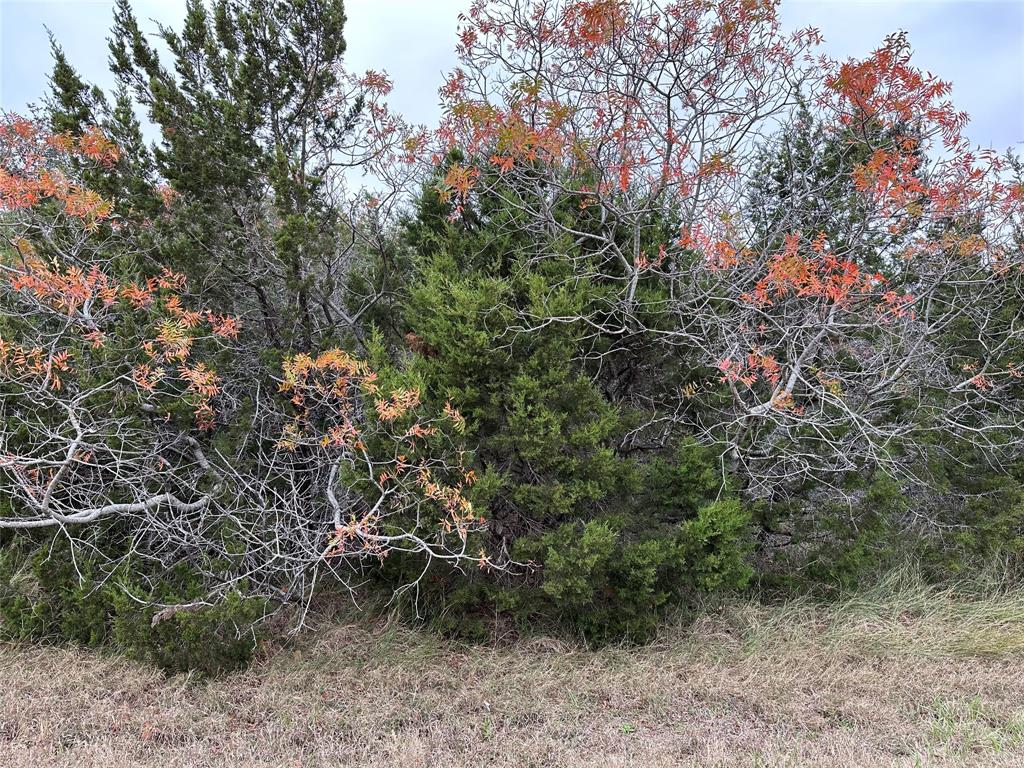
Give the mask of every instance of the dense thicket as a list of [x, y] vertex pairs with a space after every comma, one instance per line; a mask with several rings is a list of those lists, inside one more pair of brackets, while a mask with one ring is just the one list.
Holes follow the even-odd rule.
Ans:
[[[1024, 377], [1023, 189], [1016, 160], [972, 153], [942, 83], [911, 68], [906, 40], [895, 36], [865, 61], [803, 68], [815, 33], [782, 34], [771, 1], [659, 6], [648, 2], [474, 3], [459, 37], [460, 67], [441, 89], [446, 113], [437, 131], [409, 128], [385, 109], [386, 76], [346, 74], [341, 0], [189, 0], [181, 30], [159, 29], [166, 53], [151, 43], [126, 0], [118, 0], [108, 52], [118, 84], [113, 100], [81, 80], [56, 40], [51, 92], [35, 122], [9, 115], [0, 129], [0, 271], [0, 610], [5, 634], [118, 643], [171, 668], [228, 669], [246, 661], [261, 621], [284, 605], [300, 625], [324, 585], [395, 592], [443, 629], [481, 636], [501, 623], [576, 631], [592, 642], [650, 637], [664, 613], [755, 582], [776, 589], [840, 589], [911, 556], [936, 577], [1019, 553], [1024, 537], [1021, 397]], [[373, 174], [370, 190], [350, 191], [353, 167]]]

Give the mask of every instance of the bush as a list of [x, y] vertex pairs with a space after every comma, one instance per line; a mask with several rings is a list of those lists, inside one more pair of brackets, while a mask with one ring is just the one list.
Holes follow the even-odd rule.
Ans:
[[[1021, 431], [1024, 415], [1021, 163], [975, 161], [961, 146], [961, 118], [930, 78], [910, 64], [906, 37], [894, 34], [868, 60], [824, 67], [808, 88], [823, 97], [808, 103], [791, 89], [808, 37], [781, 38], [771, 3], [681, 4], [678, 13], [647, 3], [533, 3], [537, 24], [519, 25], [521, 2], [474, 3], [458, 74], [444, 86], [440, 131], [410, 130], [385, 108], [386, 76], [345, 72], [343, 0], [190, 3], [183, 33], [160, 29], [171, 60], [149, 45], [127, 1], [118, 0], [110, 48], [112, 69], [123, 86], [114, 103], [83, 83], [56, 44], [48, 127], [10, 114], [0, 120], [0, 525], [19, 530], [0, 534], [0, 610], [7, 635], [116, 646], [175, 670], [223, 671], [246, 663], [265, 602], [242, 599], [327, 570], [349, 587], [369, 572], [425, 598], [439, 627], [482, 637], [492, 615], [570, 627], [594, 643], [650, 637], [664, 612], [749, 581], [755, 503], [765, 545], [776, 541], [768, 521], [784, 517], [785, 555], [772, 558], [786, 587], [849, 588], [912, 553], [935, 576], [1024, 550]], [[356, 165], [390, 189], [348, 195], [340, 171]], [[607, 71], [639, 72], [625, 98], [605, 92]], [[143, 103], [162, 131], [148, 148], [134, 108]], [[658, 46], [678, 35], [694, 41], [692, 62]], [[737, 55], [718, 57], [720, 30], [736, 28]], [[549, 77], [541, 89], [529, 75], [542, 48]], [[450, 563], [456, 570], [423, 578], [424, 560]], [[23, 527], [50, 526], [68, 539], [42, 540]], [[755, 69], [767, 75], [756, 87], [728, 94]], [[290, 34], [264, 45], [267, 17]], [[689, 99], [688, 81], [724, 98]], [[666, 35], [618, 34], [655, 23]], [[566, 35], [538, 33], [564, 23]]]
[[700, 508], [697, 516], [658, 536], [631, 540], [618, 522], [609, 520], [566, 524], [535, 542], [522, 544], [518, 553], [533, 556], [542, 569], [539, 587], [523, 591], [515, 602], [522, 613], [535, 618], [546, 613], [568, 622], [593, 645], [621, 639], [639, 642], [650, 638], [668, 609], [690, 606], [699, 596], [746, 586], [753, 571], [747, 561], [751, 548], [750, 519], [736, 499], [710, 503]]
[[930, 485], [904, 487], [882, 472], [851, 484], [845, 489], [851, 500], [845, 504], [815, 497], [814, 492], [773, 507], [761, 522], [771, 532], [787, 532], [786, 547], [763, 547], [761, 586], [785, 594], [800, 592], [836, 594], [861, 588], [909, 564], [931, 583], [940, 583], [965, 574], [1016, 561], [1024, 550], [1024, 489], [1016, 479], [980, 469], [938, 467], [949, 474], [932, 471]]
[[[579, 631], [592, 643], [647, 639], [668, 608], [686, 604], [701, 594], [746, 584], [753, 539], [749, 517], [726, 484], [716, 455], [681, 432], [653, 435], [642, 425], [648, 417], [625, 392], [657, 397], [661, 386], [675, 391], [697, 374], [673, 360], [659, 361], [663, 371], [645, 380], [655, 366], [632, 366], [631, 359], [648, 351], [649, 338], [604, 336], [583, 323], [545, 322], [546, 318], [574, 317], [605, 303], [609, 286], [582, 278], [574, 270], [580, 263], [605, 258], [586, 243], [556, 236], [542, 250], [551, 258], [537, 258], [536, 244], [522, 239], [518, 209], [499, 195], [484, 195], [472, 203], [479, 209], [455, 222], [429, 186], [420, 197], [416, 216], [406, 225], [406, 239], [414, 250], [406, 295], [399, 302], [404, 327], [397, 343], [409, 346], [409, 367], [418, 376], [428, 397], [451, 402], [466, 418], [465, 446], [473, 451], [476, 476], [481, 478], [473, 499], [489, 522], [478, 543], [498, 559], [505, 553], [532, 566], [507, 573], [431, 574], [415, 593], [436, 627], [466, 637], [484, 637], [496, 615], [550, 628], [557, 625]], [[422, 565], [395, 558], [384, 574], [389, 587], [417, 577]], [[664, 237], [666, 222], [651, 221], [649, 236]], [[529, 334], [504, 332], [523, 323], [538, 326]], [[568, 208], [565, 217], [587, 217], [586, 211]]]
[[197, 671], [209, 677], [247, 667], [258, 645], [257, 623], [265, 614], [266, 606], [263, 600], [242, 597], [238, 592], [229, 593], [222, 601], [214, 605], [174, 612], [171, 616], [154, 624], [152, 609], [140, 610], [131, 598], [123, 592], [113, 595], [114, 614], [113, 637], [115, 645], [136, 658], [154, 663], [169, 672]]
[[161, 605], [185, 605], [200, 598], [198, 582], [182, 569], [150, 574], [152, 586], [143, 586], [147, 568], [125, 560], [112, 572], [103, 572], [97, 561], [80, 551], [72, 551], [65, 539], [59, 537], [31, 548], [25, 542], [0, 550], [0, 635], [10, 639], [50, 642], [69, 642], [86, 646], [112, 648], [157, 665], [169, 672], [196, 671], [208, 677], [247, 666], [257, 646], [257, 623], [267, 610], [266, 600], [243, 598], [238, 592], [230, 593], [217, 604], [166, 612], [164, 620], [153, 621]]

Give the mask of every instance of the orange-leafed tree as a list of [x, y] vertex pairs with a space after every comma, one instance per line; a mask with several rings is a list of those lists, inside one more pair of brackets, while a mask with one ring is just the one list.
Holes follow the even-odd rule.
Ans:
[[[814, 53], [820, 35], [812, 29], [783, 34], [773, 0], [723, 0], [671, 3], [571, 0], [560, 2], [478, 1], [461, 20], [460, 63], [441, 90], [446, 111], [432, 153], [439, 193], [454, 220], [476, 227], [487, 199], [512, 208], [517, 235], [536, 243], [534, 264], [565, 256], [547, 250], [551, 242], [571, 243], [573, 277], [562, 285], [603, 287], [576, 312], [524, 311], [514, 331], [537, 334], [553, 322], [576, 325], [603, 342], [586, 355], [604, 375], [641, 345], [683, 360], [695, 374], [682, 387], [639, 385], [630, 398], [651, 414], [645, 439], [633, 441], [663, 443], [688, 432], [721, 449], [724, 473], [736, 473], [750, 498], [783, 498], [815, 482], [841, 486], [846, 475], [878, 469], [912, 482], [930, 450], [947, 450], [944, 436], [1005, 460], [1020, 449], [1024, 276], [1021, 178], [1013, 159], [972, 149], [962, 132], [967, 118], [948, 101], [950, 85], [914, 67], [905, 35], [893, 35], [865, 60], [838, 62]], [[795, 164], [791, 145], [802, 130], [821, 144], [802, 167]]]
[[80, 136], [50, 134], [31, 121], [11, 115], [0, 124], [0, 436], [0, 530], [52, 529], [73, 542], [94, 541], [97, 528], [119, 539], [106, 553], [154, 561], [166, 568], [187, 564], [214, 597], [243, 584], [252, 595], [307, 597], [324, 569], [345, 578], [397, 551], [457, 564], [488, 565], [487, 556], [472, 548], [472, 534], [485, 523], [468, 496], [474, 479], [460, 444], [461, 417], [453, 407], [430, 414], [413, 385], [379, 382], [370, 367], [338, 349], [287, 357], [277, 375], [268, 376], [241, 347], [245, 330], [237, 318], [194, 307], [185, 277], [164, 269], [146, 275], [141, 251], [147, 241], [83, 180], [117, 158], [117, 148], [97, 129]]
[[136, 282], [119, 277], [117, 263], [127, 257], [112, 207], [75, 174], [83, 162], [100, 166], [117, 159], [117, 149], [96, 129], [80, 137], [48, 134], [29, 120], [10, 115], [0, 127], [0, 203], [4, 232], [3, 260], [0, 264], [0, 297], [5, 311], [0, 333], [0, 378], [3, 382], [4, 450], [0, 459], [10, 511], [0, 525], [15, 528], [56, 527], [96, 521], [109, 515], [151, 512], [164, 505], [183, 512], [200, 510], [210, 503], [208, 466], [191, 431], [200, 434], [214, 427], [214, 402], [220, 393], [221, 380], [205, 357], [217, 343], [237, 337], [235, 319], [186, 309], [181, 300], [184, 277], [166, 271]]

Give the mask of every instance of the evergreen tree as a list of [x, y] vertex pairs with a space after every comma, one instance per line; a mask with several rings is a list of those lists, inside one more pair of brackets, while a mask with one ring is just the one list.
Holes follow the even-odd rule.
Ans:
[[161, 199], [155, 190], [156, 178], [152, 153], [146, 145], [141, 126], [128, 91], [122, 86], [117, 89], [113, 107], [100, 87], [85, 82], [69, 61], [56, 40], [51, 37], [51, 53], [54, 63], [50, 78], [50, 92], [45, 102], [47, 117], [54, 133], [78, 136], [98, 127], [118, 148], [118, 161], [107, 167], [97, 169], [81, 163], [77, 165], [89, 185], [112, 203], [121, 215], [140, 220], [152, 220], [162, 208]]
[[161, 138], [155, 148], [155, 169], [177, 196], [175, 219], [160, 244], [163, 263], [188, 274], [204, 299], [224, 309], [251, 317], [270, 345], [282, 349], [308, 349], [345, 332], [345, 309], [337, 294], [341, 264], [339, 241], [345, 226], [332, 196], [331, 177], [362, 104], [358, 98], [346, 101], [338, 74], [345, 49], [343, 3], [339, 0], [249, 1], [219, 0], [206, 5], [199, 0], [189, 0], [181, 33], [163, 27], [159, 33], [172, 54], [167, 66], [143, 34], [127, 0], [118, 0], [110, 48], [112, 69], [160, 130]]
[[[466, 435], [481, 480], [477, 498], [488, 507], [488, 549], [532, 564], [524, 573], [495, 581], [484, 575], [444, 583], [446, 595], [435, 594], [445, 626], [465, 632], [476, 612], [502, 607], [525, 619], [550, 621], [560, 617], [595, 643], [623, 636], [639, 639], [648, 636], [665, 609], [692, 599], [693, 594], [741, 584], [749, 577], [749, 514], [731, 498], [713, 454], [670, 426], [650, 429], [641, 407], [686, 381], [684, 353], [666, 357], [645, 334], [628, 331], [629, 315], [613, 302], [616, 288], [587, 265], [608, 258], [584, 237], [553, 236], [540, 247], [514, 201], [530, 192], [519, 188], [485, 194], [465, 202], [458, 220], [436, 187], [426, 186], [404, 237], [414, 252], [409, 287], [400, 305], [405, 344], [413, 351], [412, 367], [430, 396], [451, 402], [467, 418]], [[589, 212], [567, 208], [558, 212], [576, 231], [587, 231]], [[564, 319], [596, 314], [608, 317], [607, 331]], [[658, 306], [659, 287], [639, 286], [645, 306]], [[652, 221], [652, 238], [662, 225]]]

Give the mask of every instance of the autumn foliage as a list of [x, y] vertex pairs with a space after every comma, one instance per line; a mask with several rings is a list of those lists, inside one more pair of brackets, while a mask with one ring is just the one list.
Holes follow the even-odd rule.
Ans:
[[[73, 160], [85, 159], [102, 167], [118, 151], [94, 128], [81, 139], [47, 136], [41, 127], [13, 115], [0, 131], [0, 144], [5, 159], [3, 208], [9, 247], [1, 266], [0, 298], [5, 311], [0, 333], [0, 397], [6, 432], [0, 470], [9, 500], [3, 526], [23, 530], [92, 522], [109, 516], [131, 520], [133, 525], [161, 529], [166, 558], [186, 548], [219, 546], [189, 522], [195, 513], [263, 516], [264, 493], [280, 492], [286, 482], [273, 467], [223, 465], [224, 455], [208, 456], [209, 434], [224, 429], [227, 392], [215, 360], [231, 361], [245, 327], [238, 317], [190, 307], [187, 277], [163, 267], [149, 277], [119, 278], [122, 223], [110, 204], [82, 188]], [[445, 559], [486, 562], [479, 553], [467, 554], [468, 535], [483, 522], [463, 492], [474, 480], [460, 453], [436, 450], [445, 430], [461, 430], [463, 420], [452, 406], [428, 419], [415, 389], [382, 387], [367, 364], [336, 348], [313, 357], [302, 353], [287, 357], [261, 408], [275, 409], [274, 426], [249, 424], [252, 439], [264, 443], [264, 461], [294, 463], [307, 475], [327, 477], [323, 502], [331, 513], [321, 526], [313, 521], [308, 542], [285, 539], [291, 547], [312, 546], [311, 552], [291, 551], [281, 564], [263, 563], [264, 578], [277, 591], [282, 574], [346, 558], [385, 558], [393, 549], [432, 552]], [[261, 540], [266, 529], [259, 526], [244, 533]], [[299, 504], [292, 514], [305, 519], [308, 510]], [[417, 507], [413, 521], [407, 517], [410, 505]]]

